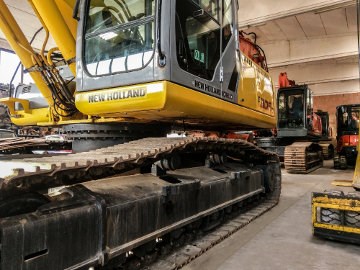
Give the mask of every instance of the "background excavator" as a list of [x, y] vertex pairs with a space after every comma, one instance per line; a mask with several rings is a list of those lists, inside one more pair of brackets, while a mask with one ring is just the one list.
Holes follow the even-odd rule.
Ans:
[[322, 166], [323, 161], [323, 157], [330, 158], [333, 152], [333, 146], [330, 142], [329, 135], [328, 123], [323, 123], [321, 120], [328, 121], [328, 117], [322, 117], [313, 111], [313, 100], [310, 88], [306, 85], [296, 85], [294, 81], [288, 79], [286, 73], [281, 73], [279, 77], [279, 87], [277, 97], [277, 111], [278, 115], [276, 133], [269, 137], [263, 137], [259, 136], [256, 140], [258, 146], [271, 151], [275, 152], [284, 159], [285, 169], [291, 173], [308, 173]]
[[[0, 101], [8, 106], [12, 122], [18, 125], [61, 126], [73, 140], [74, 154], [53, 157], [1, 160], [0, 185], [0, 269], [112, 269], [117, 266], [126, 269], [138, 269], [195, 238], [197, 234], [209, 231], [236, 214], [247, 212], [246, 216], [226, 232], [228, 236], [278, 203], [280, 194], [281, 176], [278, 157], [243, 140], [221, 138], [221, 134], [227, 134], [232, 131], [274, 127], [276, 119], [274, 86], [266, 68], [266, 58], [256, 44], [246, 40], [247, 54], [240, 51], [245, 38], [237, 30], [237, 0], [173, 0], [169, 1], [155, 0], [82, 0], [29, 0], [47, 35], [42, 49], [38, 52], [31, 47], [4, 2], [0, 0], [0, 28], [36, 84], [25, 89], [16, 91], [16, 95]], [[200, 130], [203, 134], [216, 133], [216, 137], [203, 137], [165, 138], [166, 134], [173, 131], [192, 133]], [[182, 254], [186, 262], [210, 248], [199, 242], [191, 256], [186, 249]], [[50, 33], [58, 47], [44, 50]], [[225, 236], [219, 234], [209, 242], [210, 246], [220, 241]], [[173, 267], [177, 268], [185, 263], [177, 261]]]
[[357, 147], [359, 140], [359, 124], [360, 108], [360, 104], [351, 104], [347, 105], [341, 105], [336, 108], [337, 130], [337, 145], [336, 150], [337, 154], [334, 158], [334, 169], [345, 169], [349, 166], [354, 166], [356, 162], [357, 152]]

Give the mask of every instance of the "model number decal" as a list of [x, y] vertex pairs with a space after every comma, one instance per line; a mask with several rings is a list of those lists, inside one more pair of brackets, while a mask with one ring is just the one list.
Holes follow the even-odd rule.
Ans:
[[265, 99], [261, 97], [258, 97], [258, 102], [260, 107], [266, 110], [269, 109], [273, 109], [272, 106], [272, 102]]
[[111, 101], [134, 98], [142, 97], [146, 96], [147, 92], [145, 88], [139, 88], [141, 89], [136, 89], [110, 92], [97, 94], [93, 94], [88, 96], [88, 101], [89, 103], [93, 103]]
[[222, 91], [219, 89], [205, 83], [195, 80], [193, 83], [193, 84], [196, 88], [205, 92], [207, 92], [214, 95], [225, 98], [233, 100], [232, 99], [234, 98], [233, 94], [223, 91]]

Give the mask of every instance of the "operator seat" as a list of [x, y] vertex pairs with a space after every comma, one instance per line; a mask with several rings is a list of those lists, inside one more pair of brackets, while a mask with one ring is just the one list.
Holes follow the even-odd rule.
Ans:
[[292, 109], [292, 115], [296, 120], [301, 121], [302, 121], [303, 117], [303, 109], [304, 111], [302, 97], [295, 97], [293, 102]]
[[[112, 47], [111, 40], [107, 40], [106, 35], [103, 34], [97, 37], [93, 37], [87, 40], [86, 52], [87, 62], [89, 63], [100, 62], [98, 61], [109, 59]], [[113, 26], [113, 16], [110, 10], [105, 8], [100, 11], [92, 15], [88, 19], [87, 26], [87, 32], [90, 33], [97, 32], [104, 29], [109, 28]]]

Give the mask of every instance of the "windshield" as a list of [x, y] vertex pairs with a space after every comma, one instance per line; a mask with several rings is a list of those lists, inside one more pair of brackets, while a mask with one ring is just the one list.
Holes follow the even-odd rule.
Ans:
[[84, 46], [84, 62], [89, 74], [93, 76], [124, 72], [143, 68], [149, 63], [153, 56], [154, 51], [155, 21], [155, 0], [90, 0], [87, 15]]
[[292, 91], [291, 93], [281, 92], [278, 99], [279, 109], [279, 128], [295, 128], [304, 127], [304, 96], [303, 92], [296, 92]]
[[343, 131], [355, 131], [355, 132], [359, 130], [359, 123], [360, 109], [360, 105], [356, 106], [343, 106], [338, 108], [337, 117], [338, 115], [338, 128], [342, 130]]

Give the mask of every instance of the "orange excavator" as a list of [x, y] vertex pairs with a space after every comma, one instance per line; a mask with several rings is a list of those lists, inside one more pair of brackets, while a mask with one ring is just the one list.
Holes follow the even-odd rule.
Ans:
[[359, 140], [359, 126], [360, 104], [350, 104], [348, 105], [341, 105], [336, 108], [337, 128], [337, 145], [336, 150], [337, 154], [334, 158], [334, 169], [345, 169], [349, 166], [354, 166], [356, 162], [357, 152], [357, 147]]
[[320, 116], [313, 111], [313, 101], [311, 89], [306, 85], [296, 85], [294, 81], [289, 80], [286, 73], [281, 73], [279, 77], [279, 87], [277, 97], [277, 108], [278, 118], [276, 132], [275, 136], [262, 138], [262, 137], [256, 139], [258, 146], [277, 153], [284, 159], [285, 169], [291, 173], [308, 173], [322, 166], [323, 160], [323, 151], [328, 157], [333, 150], [332, 144], [323, 140], [328, 138], [328, 130], [323, 130], [323, 124]]

